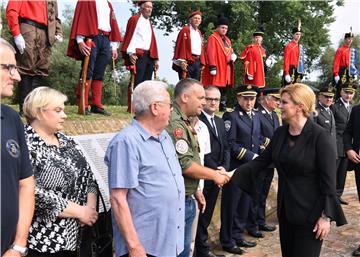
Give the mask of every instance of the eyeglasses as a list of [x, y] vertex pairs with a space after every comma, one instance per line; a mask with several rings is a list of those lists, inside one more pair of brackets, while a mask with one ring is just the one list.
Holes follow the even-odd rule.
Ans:
[[214, 102], [212, 101], [216, 102], [219, 102], [221, 100], [218, 98], [214, 98], [206, 97], [205, 100], [209, 102]]
[[173, 107], [173, 104], [171, 103], [169, 103], [161, 101], [157, 101], [153, 103], [162, 104], [169, 105], [170, 109], [174, 108]]
[[9, 72], [10, 76], [14, 76], [17, 70], [18, 73], [18, 67], [16, 65], [12, 64], [0, 64], [1, 68], [3, 69], [7, 69]]

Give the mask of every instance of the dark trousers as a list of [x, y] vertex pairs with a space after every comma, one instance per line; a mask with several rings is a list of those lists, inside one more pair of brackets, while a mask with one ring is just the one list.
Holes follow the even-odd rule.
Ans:
[[346, 179], [347, 170], [348, 164], [348, 158], [346, 157], [339, 157], [336, 161], [337, 169], [336, 184], [337, 196], [340, 197], [343, 193], [345, 185]]
[[221, 94], [220, 105], [220, 111], [226, 111], [227, 103], [227, 97], [228, 87], [226, 86], [224, 87], [218, 87], [218, 90], [219, 88]]
[[18, 95], [19, 109], [21, 113], [23, 109], [23, 103], [26, 97], [31, 91], [37, 87], [42, 86], [42, 76], [36, 75], [37, 76], [27, 75], [21, 75], [21, 80], [19, 83]]
[[359, 202], [360, 200], [360, 164], [356, 164], [355, 169], [354, 167], [355, 173], [355, 178], [357, 190], [358, 198]]
[[322, 241], [315, 238], [315, 234], [316, 233], [312, 232], [314, 225], [312, 224], [296, 225], [287, 220], [284, 209], [282, 210], [279, 218], [279, 229], [281, 249], [282, 253], [282, 257], [319, 257], [323, 240]]
[[246, 193], [244, 193], [241, 198], [238, 207], [234, 222], [233, 235], [233, 236], [236, 240], [243, 239], [243, 235], [245, 231], [245, 229], [249, 231], [256, 231], [258, 230], [257, 223], [257, 203]]
[[195, 243], [196, 253], [205, 253], [210, 250], [209, 246], [206, 242], [208, 238], [208, 233], [207, 229], [210, 224], [212, 218], [216, 203], [219, 192], [219, 188], [214, 182], [209, 180], [205, 180], [204, 185], [203, 193], [206, 201], [206, 208], [203, 214], [200, 212], [199, 217], [197, 231]]
[[54, 253], [43, 253], [33, 250], [29, 249], [29, 251], [27, 255], [27, 257], [75, 257], [77, 256], [77, 252], [75, 251], [61, 251]]
[[245, 193], [241, 190], [234, 184], [230, 180], [230, 182], [223, 186], [222, 190], [221, 209], [221, 219], [220, 238], [220, 242], [223, 247], [234, 247], [236, 242], [235, 241], [242, 238], [234, 238], [234, 222], [240, 200]]
[[[200, 80], [200, 60], [198, 59], [192, 64], [188, 64], [187, 69], [187, 78], [192, 78], [198, 80]], [[180, 68], [178, 71], [179, 80], [183, 79], [182, 78], [182, 71]]]
[[268, 168], [261, 172], [259, 178], [259, 198], [257, 208], [257, 224], [260, 225], [265, 225], [266, 221], [265, 220], [266, 205], [266, 201], [271, 185], [274, 174], [274, 169], [272, 168]]
[[[87, 80], [91, 80], [89, 79], [103, 81], [103, 79], [106, 67], [109, 62], [111, 55], [110, 42], [108, 37], [103, 35], [98, 35], [92, 38], [92, 39], [95, 46], [92, 47], [89, 62], [87, 76]], [[80, 77], [82, 73], [82, 71], [81, 70]], [[82, 62], [82, 66], [83, 68], [83, 64]]]
[[134, 85], [135, 86], [139, 84], [144, 81], [153, 79], [152, 78], [152, 76], [154, 69], [154, 60], [150, 58], [149, 54], [147, 53], [141, 56], [138, 56], [138, 58], [136, 62], [136, 73]]

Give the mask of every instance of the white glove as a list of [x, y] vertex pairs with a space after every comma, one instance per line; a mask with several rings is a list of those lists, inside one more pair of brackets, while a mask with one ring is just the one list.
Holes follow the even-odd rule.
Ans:
[[291, 78], [290, 75], [285, 75], [285, 80], [288, 84], [289, 83], [291, 82]]
[[247, 75], [248, 80], [253, 80], [253, 76], [248, 75], [248, 77]]
[[211, 75], [215, 76], [217, 73], [216, 69], [212, 70], [210, 72]]
[[259, 156], [259, 155], [255, 153], [252, 159], [253, 160]]
[[338, 82], [340, 79], [340, 77], [338, 76], [336, 76], [334, 77], [335, 83], [339, 83]]
[[21, 55], [22, 54], [24, 53], [25, 45], [25, 41], [22, 35], [20, 33], [18, 36], [14, 37], [14, 40], [17, 47]]
[[55, 35], [56, 42], [57, 40], [59, 43], [63, 42], [63, 37], [60, 35]]
[[358, 75], [354, 75], [354, 80], [357, 80], [358, 79]]
[[237, 56], [234, 52], [232, 55], [231, 53], [231, 61], [235, 62], [237, 58]]
[[273, 62], [269, 59], [266, 59], [265, 63], [267, 67], [270, 67], [272, 63]]

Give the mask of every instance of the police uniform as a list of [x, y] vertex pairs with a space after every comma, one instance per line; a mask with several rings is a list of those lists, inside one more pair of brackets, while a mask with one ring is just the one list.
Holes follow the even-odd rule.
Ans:
[[[266, 201], [274, 174], [274, 169], [271, 165], [271, 167], [267, 168], [260, 173], [258, 186], [259, 198], [257, 202], [257, 220], [256, 224], [260, 227], [262, 227], [262, 230], [270, 231], [275, 229], [275, 227], [271, 228], [272, 227], [266, 225], [265, 219]], [[268, 145], [275, 131], [280, 125], [279, 117], [275, 111], [269, 111], [263, 106], [259, 103], [258, 109], [258, 113], [260, 118], [261, 126], [261, 133], [263, 137], [264, 143], [261, 147], [265, 149]], [[262, 90], [263, 95], [268, 95], [280, 100], [279, 88], [267, 88]]]
[[[323, 106], [319, 101], [316, 108], [317, 112], [314, 117], [314, 121], [330, 133], [331, 136], [335, 146], [336, 146], [336, 136], [335, 119], [333, 113], [330, 108], [331, 107], [327, 107]], [[334, 97], [335, 93], [335, 88], [330, 85], [321, 88], [319, 94], [325, 96], [330, 97]]]
[[[183, 172], [192, 165], [193, 162], [201, 165], [199, 152], [200, 150], [195, 129], [192, 127], [190, 120], [175, 102], [169, 124], [166, 130], [172, 138], [174, 143], [179, 162]], [[195, 201], [193, 196], [197, 189], [198, 188], [199, 180], [184, 175], [185, 191], [185, 239], [184, 252], [178, 256], [183, 256], [187, 255], [186, 250], [190, 251], [191, 235], [191, 229], [193, 221], [195, 217]], [[187, 233], [190, 233], [190, 240], [187, 240]]]
[[[344, 131], [346, 127], [350, 116], [351, 108], [352, 107], [349, 102], [347, 107], [345, 103], [341, 97], [332, 105], [331, 109], [333, 113], [335, 120], [336, 135], [337, 155], [338, 159], [337, 160], [337, 179], [336, 184], [337, 194], [340, 198], [344, 189], [345, 184], [348, 161], [347, 157], [344, 151], [343, 136]], [[341, 89], [348, 91], [355, 91], [357, 87], [352, 83], [347, 82], [341, 85]]]
[[[258, 113], [252, 110], [249, 114], [242, 109], [238, 104], [233, 111], [224, 113], [223, 117], [227, 137], [230, 147], [230, 170], [252, 160], [260, 151], [260, 146], [262, 142], [260, 117], [259, 117]], [[237, 241], [243, 240], [243, 231], [245, 227], [248, 214], [251, 203], [251, 198], [230, 181], [228, 184], [224, 185], [222, 194], [220, 242], [223, 248], [231, 248], [235, 246]], [[257, 96], [256, 86], [250, 85], [244, 85], [237, 88], [237, 94], [245, 96]]]

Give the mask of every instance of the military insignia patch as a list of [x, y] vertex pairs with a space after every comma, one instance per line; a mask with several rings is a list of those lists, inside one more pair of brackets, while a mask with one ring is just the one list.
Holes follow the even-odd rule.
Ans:
[[231, 127], [231, 121], [230, 120], [226, 120], [225, 122], [224, 120], [225, 130], [228, 131], [229, 131]]
[[263, 112], [261, 113], [266, 114], [266, 111], [264, 110], [261, 111]]
[[181, 139], [177, 141], [175, 145], [176, 151], [180, 154], [184, 154], [188, 152], [189, 147], [186, 141], [182, 139]]
[[6, 143], [6, 149], [11, 156], [15, 158], [18, 158], [20, 154], [19, 146], [17, 142], [15, 140], [11, 139], [9, 139]]
[[173, 134], [175, 138], [182, 138], [184, 133], [182, 129], [178, 127], [173, 130]]

